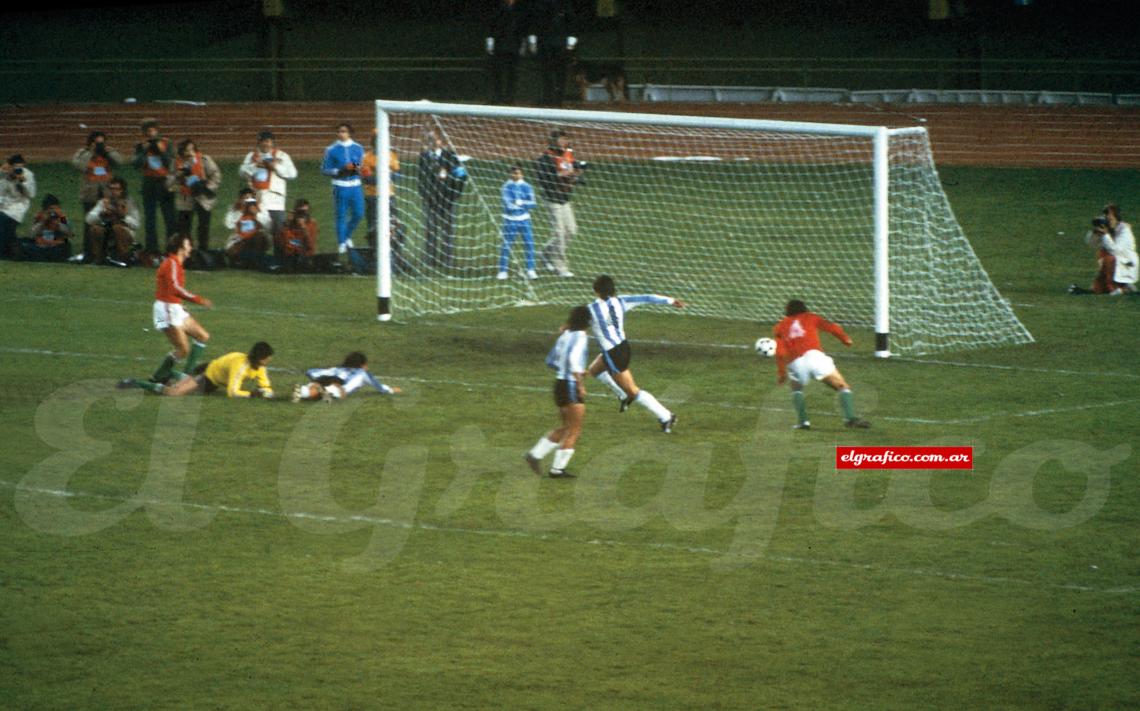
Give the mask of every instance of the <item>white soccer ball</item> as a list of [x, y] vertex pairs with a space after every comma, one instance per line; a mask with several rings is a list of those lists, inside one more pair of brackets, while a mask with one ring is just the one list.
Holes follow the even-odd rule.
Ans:
[[757, 354], [763, 357], [774, 357], [776, 353], [777, 345], [774, 339], [767, 337], [761, 337], [755, 342], [754, 347]]

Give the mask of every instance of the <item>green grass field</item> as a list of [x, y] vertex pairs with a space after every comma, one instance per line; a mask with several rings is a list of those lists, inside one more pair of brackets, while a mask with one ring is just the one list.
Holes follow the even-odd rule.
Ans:
[[[1030, 346], [945, 354], [933, 359], [872, 359], [870, 333], [855, 329], [855, 349], [831, 348], [873, 430], [844, 430], [832, 393], [809, 387], [812, 432], [793, 432], [789, 395], [749, 345], [768, 325], [639, 311], [629, 317], [638, 380], [681, 416], [675, 435], [665, 437], [640, 407], [625, 414], [593, 383], [573, 481], [537, 479], [520, 455], [557, 420], [542, 359], [566, 313], [560, 305], [375, 323], [371, 278], [191, 272], [190, 286], [215, 300], [215, 310], [195, 312], [212, 334], [209, 355], [244, 349], [263, 337], [277, 349], [270, 376], [283, 395], [309, 366], [332, 364], [353, 348], [365, 350], [381, 379], [406, 391], [392, 398], [363, 395], [332, 405], [208, 398], [166, 399], [113, 388], [117, 378], [149, 374], [166, 348], [149, 323], [153, 272], [0, 262], [0, 411], [5, 431], [0, 491], [0, 708], [52, 708], [1133, 708], [1138, 706], [1137, 436], [1140, 387], [1135, 326], [1140, 298], [1068, 297], [1065, 284], [1090, 280], [1094, 258], [1081, 241], [1088, 218], [1108, 199], [1126, 200], [1138, 172], [943, 169], [955, 213], [990, 275], [1038, 341]], [[843, 472], [833, 467], [836, 444], [974, 446], [974, 471]], [[312, 199], [332, 245], [325, 186], [315, 179], [290, 191]], [[62, 166], [35, 167], [41, 186], [72, 177]]]

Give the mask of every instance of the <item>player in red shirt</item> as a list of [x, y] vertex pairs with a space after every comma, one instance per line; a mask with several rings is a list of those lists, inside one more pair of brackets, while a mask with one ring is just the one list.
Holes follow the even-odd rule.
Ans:
[[[156, 382], [165, 381], [170, 375], [177, 360], [186, 357], [183, 372], [191, 372], [206, 346], [210, 334], [181, 306], [184, 299], [212, 309], [212, 301], [185, 289], [184, 264], [194, 249], [189, 235], [180, 234], [171, 238], [166, 248], [166, 257], [157, 270], [153, 319], [155, 329], [163, 332], [173, 347], [151, 379]], [[192, 345], [187, 337], [193, 339]]]
[[786, 306], [786, 317], [773, 328], [773, 335], [777, 343], [776, 357], [778, 373], [777, 381], [780, 385], [790, 378], [792, 397], [798, 419], [795, 429], [810, 429], [803, 388], [812, 378], [822, 381], [837, 392], [847, 428], [869, 428], [871, 423], [855, 416], [851, 389], [835, 365], [833, 360], [822, 351], [817, 330], [822, 329], [833, 335], [847, 346], [852, 346], [852, 340], [839, 325], [831, 322], [808, 310], [803, 301], [791, 299]]

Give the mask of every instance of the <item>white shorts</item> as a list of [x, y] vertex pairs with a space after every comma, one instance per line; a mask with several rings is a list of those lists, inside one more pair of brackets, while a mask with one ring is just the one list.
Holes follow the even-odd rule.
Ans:
[[806, 384], [810, 379], [820, 380], [835, 372], [836, 367], [832, 358], [819, 350], [810, 350], [787, 365], [787, 371], [791, 379], [800, 384]]
[[170, 327], [181, 327], [190, 316], [181, 304], [174, 304], [156, 300], [154, 303], [152, 313], [154, 326], [156, 330], [162, 331]]

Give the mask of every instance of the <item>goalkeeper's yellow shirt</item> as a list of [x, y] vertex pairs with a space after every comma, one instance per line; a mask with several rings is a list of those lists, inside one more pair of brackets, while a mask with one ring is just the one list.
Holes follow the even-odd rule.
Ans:
[[251, 397], [251, 392], [242, 388], [246, 380], [255, 380], [258, 386], [268, 394], [272, 393], [271, 384], [265, 367], [252, 368], [246, 353], [238, 352], [232, 352], [210, 361], [205, 371], [205, 377], [212, 383], [220, 389], [225, 389], [227, 397]]

